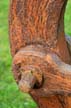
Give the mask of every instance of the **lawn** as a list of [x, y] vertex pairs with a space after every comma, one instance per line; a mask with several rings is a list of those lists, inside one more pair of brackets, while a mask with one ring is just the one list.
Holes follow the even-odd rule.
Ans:
[[[35, 108], [36, 106], [36, 105], [28, 94], [24, 94], [19, 91], [18, 86], [17, 86], [13, 77], [13, 75], [11, 71], [11, 65], [12, 59], [11, 61], [10, 51], [9, 40], [8, 36], [9, 38], [8, 31], [8, 12], [9, 4], [9, 0], [0, 0], [0, 108]], [[71, 0], [69, 0], [69, 2], [67, 6], [67, 10], [65, 16], [65, 28], [66, 34], [71, 35]]]
[[8, 35], [8, 8], [9, 0], [0, 0], [0, 108], [35, 108], [36, 105], [35, 104], [29, 95], [21, 93], [18, 88], [18, 86], [17, 86], [13, 77], [13, 75], [11, 71], [11, 60], [10, 51]]

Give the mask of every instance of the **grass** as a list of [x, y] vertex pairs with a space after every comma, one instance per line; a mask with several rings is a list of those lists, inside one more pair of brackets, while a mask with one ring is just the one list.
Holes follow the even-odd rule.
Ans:
[[68, 0], [68, 3], [65, 15], [65, 30], [66, 34], [70, 35], [71, 37], [71, 0]]
[[[0, 0], [0, 108], [35, 108], [36, 106], [36, 105], [28, 94], [24, 94], [19, 91], [18, 86], [17, 86], [13, 77], [13, 75], [11, 71], [11, 62], [12, 60], [10, 54], [10, 48], [9, 44], [8, 31], [8, 14], [9, 0]], [[70, 9], [71, 11], [70, 7], [71, 9], [71, 0], [69, 0], [67, 7], [67, 10], [65, 16], [65, 28], [66, 34], [71, 35], [71, 14]]]
[[24, 94], [19, 91], [18, 87], [15, 82], [13, 76], [13, 75], [11, 71], [11, 62], [10, 49], [8, 35], [8, 8], [9, 0], [0, 0], [0, 108], [35, 108], [36, 105], [28, 94]]

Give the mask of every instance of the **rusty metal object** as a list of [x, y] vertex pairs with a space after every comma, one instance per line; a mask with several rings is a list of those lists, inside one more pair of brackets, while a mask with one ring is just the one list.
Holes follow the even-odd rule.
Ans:
[[70, 104], [71, 99], [70, 94], [71, 96], [71, 58], [70, 47], [68, 48], [67, 42], [69, 45], [69, 42], [67, 38], [65, 38], [64, 27], [64, 15], [65, 9], [67, 2], [67, 0], [12, 0], [10, 6], [10, 14], [9, 21], [10, 35], [11, 51], [13, 59], [13, 70], [16, 81], [18, 84], [20, 89], [24, 92], [28, 92], [38, 104], [39, 108], [71, 108], [71, 102]]

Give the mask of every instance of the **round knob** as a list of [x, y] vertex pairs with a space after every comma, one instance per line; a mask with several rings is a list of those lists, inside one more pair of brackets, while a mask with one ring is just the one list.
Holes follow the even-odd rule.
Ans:
[[38, 45], [39, 46], [34, 46], [30, 45], [32, 46], [28, 46], [20, 50], [15, 56], [13, 60], [13, 69], [14, 75], [16, 80], [19, 85], [19, 87], [21, 90], [21, 91], [25, 92], [29, 92], [33, 89], [35, 89], [40, 88], [40, 87], [43, 83], [43, 74], [45, 70], [44, 64], [47, 64], [44, 62], [44, 58], [45, 54], [43, 49], [44, 48]]
[[33, 89], [36, 85], [37, 88], [41, 86], [42, 82], [42, 75], [37, 72], [32, 70], [28, 70], [28, 71], [23, 72], [21, 76], [21, 80], [19, 82], [19, 87], [21, 91], [26, 92], [26, 93], [31, 91], [31, 89]]

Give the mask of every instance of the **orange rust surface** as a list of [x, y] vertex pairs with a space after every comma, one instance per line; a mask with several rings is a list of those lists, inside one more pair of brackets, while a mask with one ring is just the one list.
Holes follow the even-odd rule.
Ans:
[[[53, 49], [61, 56], [63, 60], [67, 58], [68, 60], [64, 60], [68, 62], [69, 59], [69, 56], [65, 40], [64, 39], [64, 13], [67, 0], [36, 0], [14, 0], [11, 2], [10, 15], [10, 38], [12, 54], [14, 56], [15, 53], [22, 47], [26, 46], [28, 44], [42, 44], [47, 46]], [[62, 54], [65, 55], [67, 55], [68, 56], [64, 58], [63, 59]], [[61, 53], [62, 49], [65, 49], [65, 54], [62, 51]], [[64, 45], [60, 46], [64, 43]], [[62, 41], [61, 39], [62, 36]], [[56, 48], [57, 45], [57, 50]]]
[[[64, 30], [64, 14], [67, 1], [68, 0], [12, 0], [10, 6], [10, 16], [9, 20], [10, 28], [10, 41], [12, 56], [14, 57], [17, 52], [22, 48], [28, 45], [32, 44], [38, 45], [36, 44], [43, 45], [45, 49], [49, 49], [49, 51], [52, 51], [58, 55], [64, 62], [69, 63], [71, 62], [71, 58], [68, 50], [67, 47], [66, 41], [64, 35], [65, 35]], [[37, 95], [36, 96], [36, 92], [32, 92], [31, 94], [34, 100], [38, 103], [39, 107], [40, 108], [71, 108], [70, 99], [71, 101], [70, 97], [66, 96], [57, 95], [53, 96], [50, 96], [47, 98], [44, 97], [42, 98]], [[17, 74], [15, 71], [15, 76], [17, 76]]]

